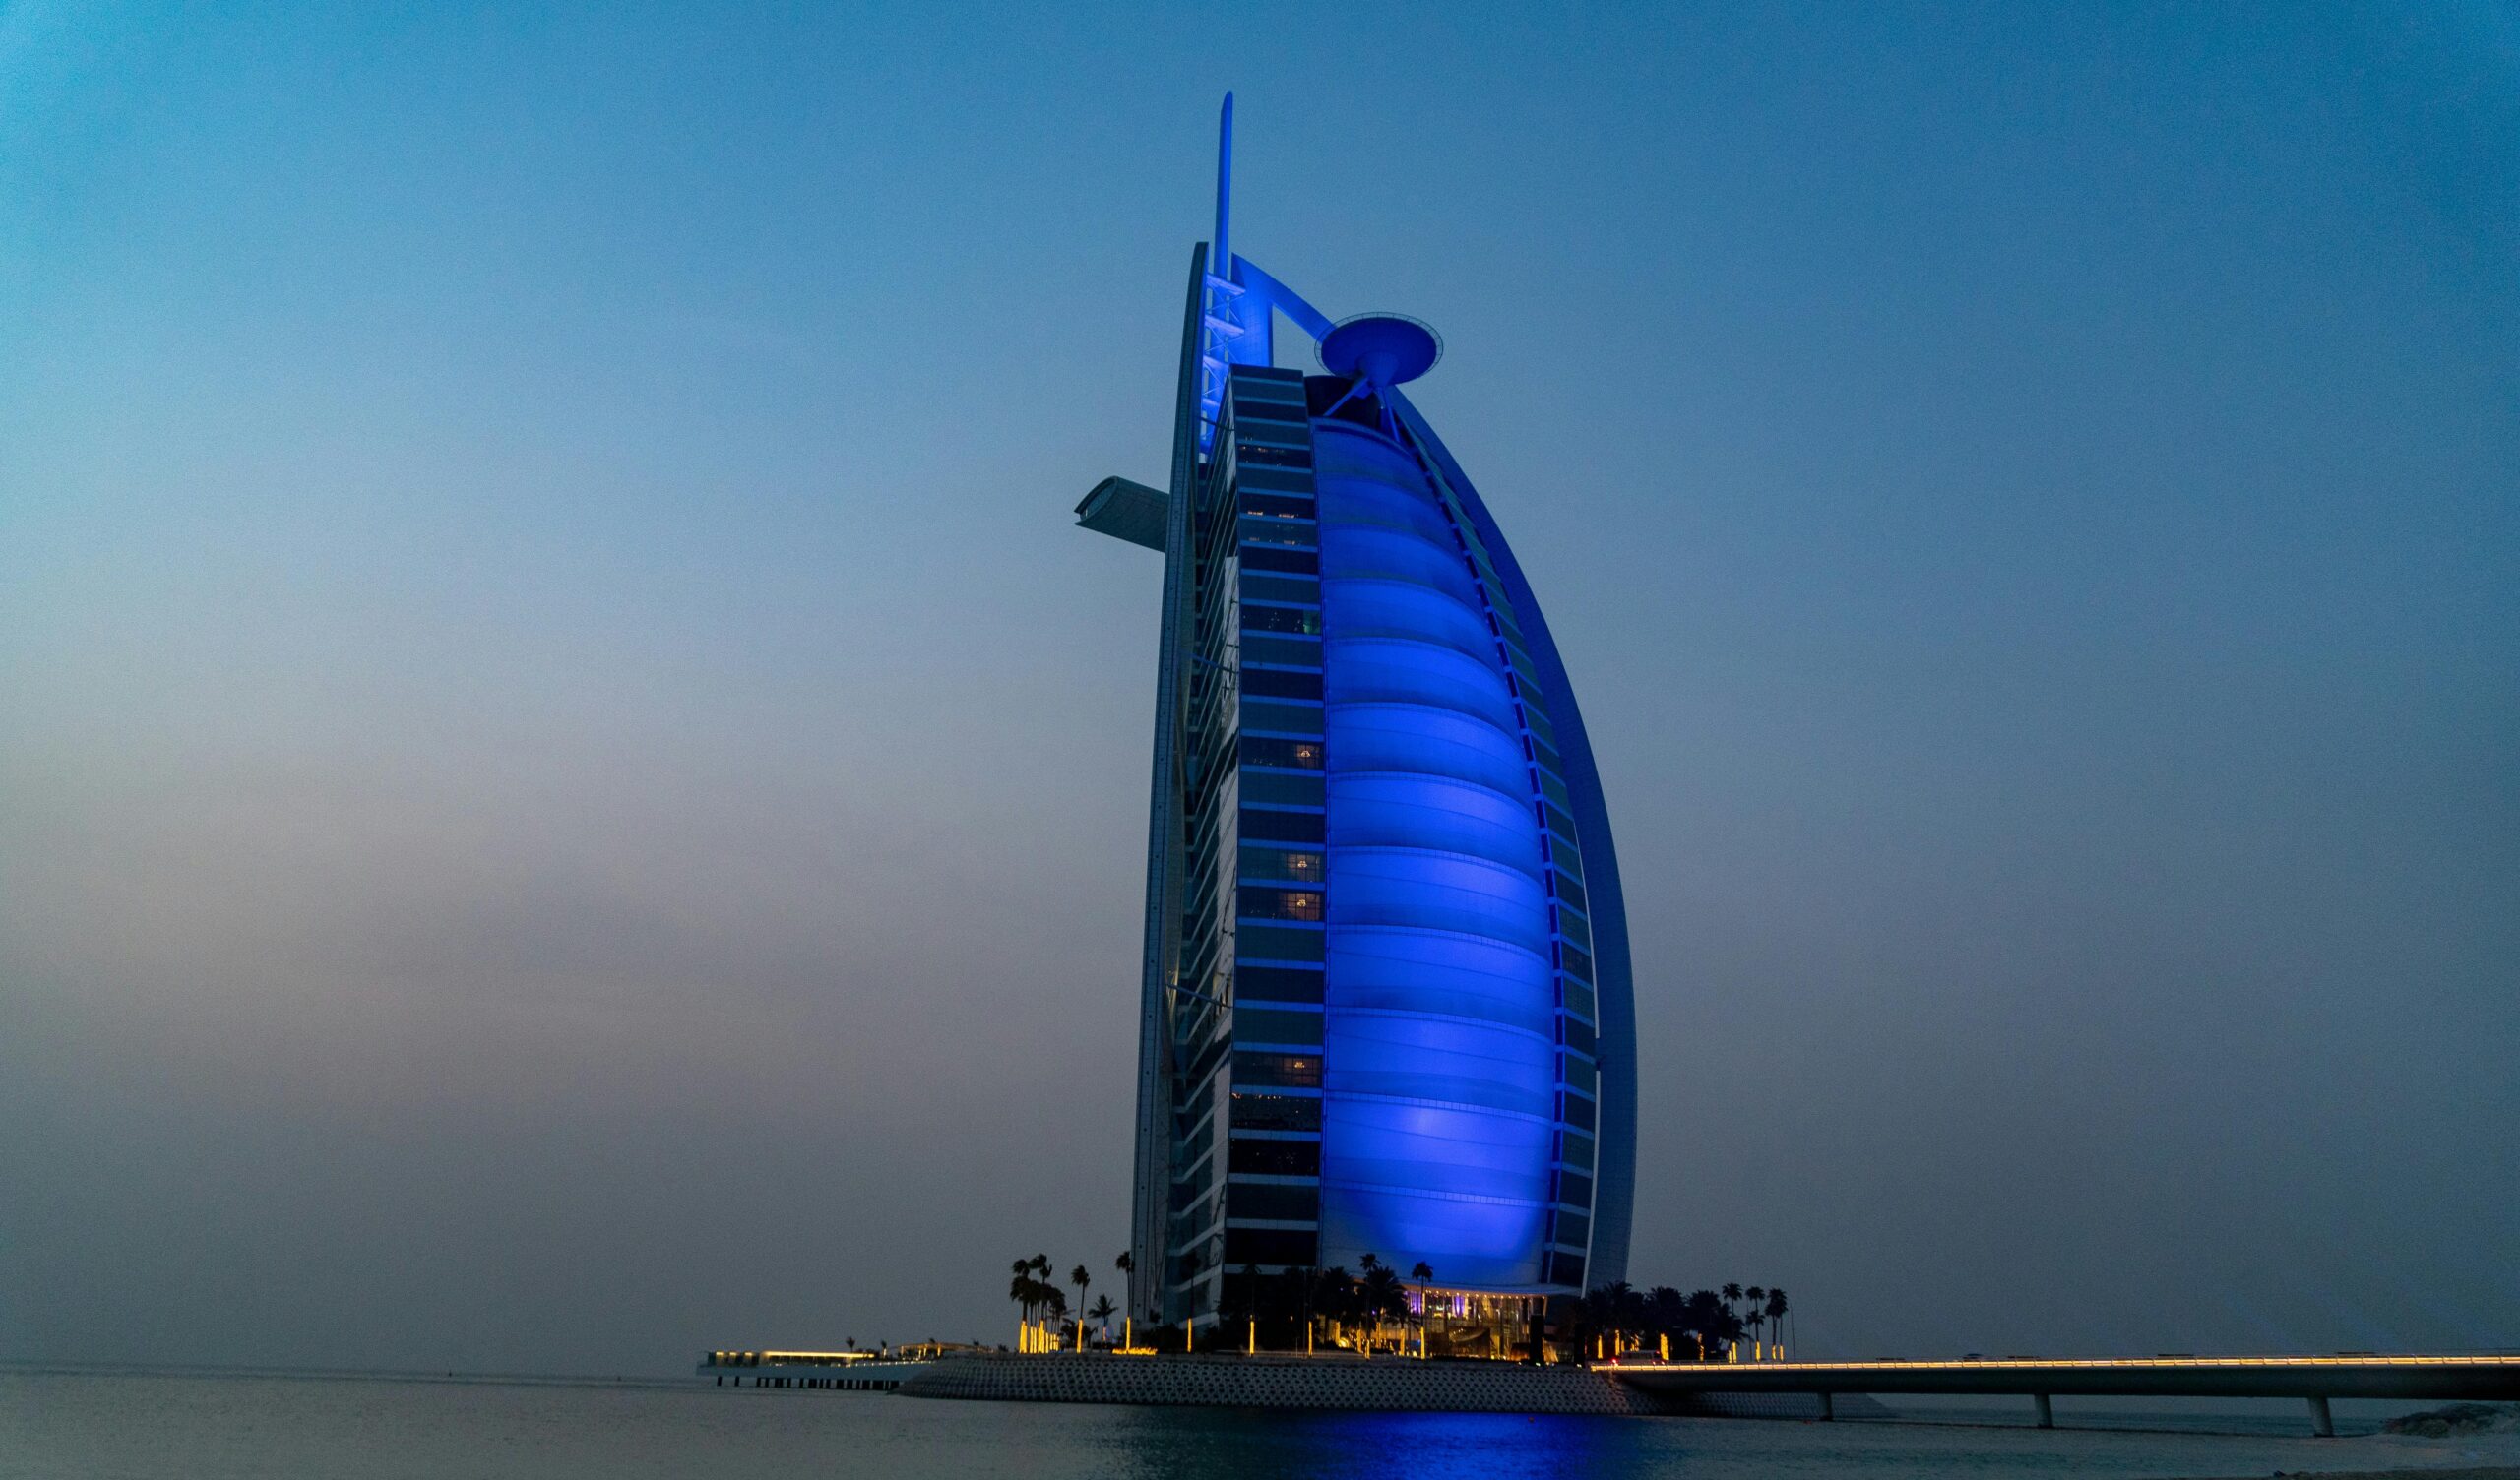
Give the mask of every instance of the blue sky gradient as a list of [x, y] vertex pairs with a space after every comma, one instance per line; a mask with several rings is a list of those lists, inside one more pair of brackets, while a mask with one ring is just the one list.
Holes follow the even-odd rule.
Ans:
[[669, 1372], [706, 1345], [1006, 1335], [1005, 1263], [1035, 1249], [1104, 1271], [1124, 1233], [1156, 562], [1067, 526], [1073, 501], [1107, 472], [1161, 481], [1188, 249], [1208, 228], [1217, 98], [1238, 93], [1236, 246], [1335, 316], [1385, 308], [1435, 323], [1450, 354], [1413, 393], [1477, 479], [1541, 593], [1587, 709], [1628, 878], [1645, 1071], [1635, 1276], [1785, 1284], [1813, 1353], [2510, 1346], [2520, 1341], [2520, 15], [2503, 5], [1539, 8], [360, 7], [0, 7], [0, 1357]]

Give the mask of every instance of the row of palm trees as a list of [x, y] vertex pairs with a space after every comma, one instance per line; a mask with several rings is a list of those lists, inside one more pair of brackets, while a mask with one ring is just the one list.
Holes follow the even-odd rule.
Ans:
[[[1683, 1294], [1670, 1285], [1641, 1290], [1621, 1282], [1589, 1290], [1579, 1301], [1549, 1303], [1566, 1350], [1605, 1355], [1651, 1348], [1678, 1359], [1723, 1360], [1746, 1337], [1756, 1357], [1784, 1349], [1792, 1307], [1785, 1288], [1732, 1283]], [[1380, 1340], [1383, 1322], [1409, 1319], [1408, 1287], [1432, 1283], [1435, 1274], [1423, 1261], [1406, 1276], [1368, 1252], [1354, 1277], [1343, 1267], [1292, 1267], [1270, 1276], [1249, 1265], [1229, 1286], [1222, 1318], [1230, 1323], [1297, 1323], [1306, 1329], [1319, 1320], [1367, 1327], [1369, 1345]], [[1020, 1306], [1028, 1349], [1062, 1346], [1071, 1327], [1081, 1350], [1088, 1321], [1109, 1341], [1109, 1323], [1118, 1312], [1107, 1294], [1085, 1306], [1093, 1275], [1081, 1263], [1069, 1269], [1065, 1282], [1076, 1287], [1079, 1316], [1070, 1327], [1068, 1297], [1052, 1277], [1054, 1267], [1045, 1254], [1012, 1262], [1009, 1298]], [[1113, 1265], [1124, 1278], [1132, 1268], [1131, 1255], [1122, 1251]]]
[[[1019, 1305], [1028, 1345], [1037, 1338], [1032, 1334], [1038, 1329], [1044, 1344], [1056, 1344], [1065, 1334], [1069, 1307], [1065, 1293], [1051, 1277], [1054, 1267], [1045, 1254], [1013, 1261], [1009, 1298]], [[1084, 1322], [1093, 1321], [1107, 1342], [1109, 1322], [1119, 1312], [1107, 1295], [1098, 1297], [1091, 1309], [1085, 1306], [1085, 1296], [1092, 1283], [1092, 1273], [1082, 1263], [1072, 1267], [1065, 1280], [1077, 1289], [1077, 1307], [1081, 1314], [1075, 1326], [1079, 1346], [1083, 1344]], [[1128, 1252], [1121, 1253], [1114, 1264], [1124, 1277], [1133, 1266]]]
[[1746, 1302], [1745, 1319], [1756, 1340], [1763, 1346], [1773, 1345], [1783, 1352], [1787, 1319], [1791, 1311], [1787, 1293], [1782, 1287], [1766, 1288], [1753, 1285], [1744, 1290], [1729, 1282], [1720, 1293], [1728, 1303], [1738, 1297]]
[[1256, 1266], [1246, 1265], [1238, 1277], [1227, 1280], [1219, 1313], [1229, 1327], [1257, 1324], [1291, 1327], [1298, 1333], [1320, 1321], [1365, 1328], [1367, 1345], [1380, 1343], [1385, 1321], [1406, 1322], [1410, 1316], [1408, 1286], [1428, 1284], [1435, 1278], [1429, 1265], [1419, 1261], [1406, 1277], [1371, 1252], [1360, 1257], [1358, 1274], [1353, 1275], [1343, 1266], [1286, 1268], [1273, 1275], [1264, 1275]]
[[[1369, 1327], [1379, 1340], [1383, 1322], [1408, 1318], [1408, 1283], [1425, 1284], [1434, 1278], [1431, 1268], [1420, 1261], [1406, 1277], [1369, 1252], [1360, 1261], [1360, 1273], [1352, 1276], [1345, 1267], [1289, 1269], [1264, 1277], [1256, 1267], [1246, 1267], [1240, 1279], [1228, 1282], [1228, 1298], [1219, 1314], [1236, 1326], [1253, 1321], [1299, 1321], [1308, 1326], [1317, 1319]], [[1097, 1297], [1090, 1308], [1084, 1304], [1094, 1276], [1083, 1264], [1071, 1267], [1064, 1282], [1077, 1290], [1075, 1308], [1083, 1313], [1071, 1326], [1069, 1297], [1053, 1277], [1054, 1265], [1045, 1254], [1012, 1261], [1008, 1297], [1019, 1306], [1026, 1350], [1053, 1349], [1073, 1339], [1081, 1348], [1087, 1322], [1108, 1342], [1110, 1321], [1120, 1313], [1107, 1295]], [[1124, 1278], [1133, 1267], [1130, 1254], [1122, 1252], [1113, 1265]]]
[[1642, 1292], [1623, 1282], [1590, 1290], [1574, 1310], [1574, 1347], [1606, 1355], [1651, 1348], [1681, 1360], [1722, 1360], [1746, 1338], [1752, 1342], [1752, 1356], [1764, 1356], [1771, 1345], [1782, 1351], [1791, 1305], [1785, 1289], [1728, 1283], [1719, 1290], [1701, 1289], [1684, 1295], [1670, 1286], [1658, 1286]]

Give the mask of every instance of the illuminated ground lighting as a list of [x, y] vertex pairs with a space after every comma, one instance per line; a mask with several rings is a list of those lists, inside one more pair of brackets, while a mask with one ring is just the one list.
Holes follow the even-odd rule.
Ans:
[[2021, 1370], [2239, 1368], [2419, 1366], [2499, 1367], [2520, 1373], [2520, 1356], [2420, 1355], [2336, 1356], [2315, 1356], [1938, 1360], [1893, 1360], [1828, 1363], [1789, 1362], [1719, 1363], [1605, 1362], [1593, 1364], [1598, 1370], [1705, 1372], [1728, 1368], [1756, 1372], [1814, 1373]]

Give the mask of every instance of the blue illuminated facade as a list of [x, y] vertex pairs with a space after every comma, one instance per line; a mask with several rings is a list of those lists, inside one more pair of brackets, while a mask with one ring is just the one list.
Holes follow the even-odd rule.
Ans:
[[[1359, 1266], [1368, 1253], [1405, 1273], [1422, 1262], [1442, 1288], [1527, 1295], [1567, 1293], [1624, 1278], [1633, 1164], [1633, 990], [1609, 826], [1575, 702], [1539, 607], [1477, 490], [1400, 388], [1437, 357], [1431, 331], [1388, 316], [1335, 324], [1228, 246], [1228, 98], [1215, 247], [1193, 253], [1169, 488], [1106, 480], [1079, 507], [1080, 524], [1166, 553], [1151, 811], [1130, 1310], [1145, 1321], [1212, 1320], [1228, 1278], [1248, 1268]], [[1325, 375], [1276, 368], [1271, 340], [1279, 315], [1318, 342]]]

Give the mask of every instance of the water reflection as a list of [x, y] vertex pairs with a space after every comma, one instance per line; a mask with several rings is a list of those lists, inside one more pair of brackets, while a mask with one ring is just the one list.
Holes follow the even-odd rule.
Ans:
[[[1506, 1414], [1331, 1412], [1131, 1408], [1111, 1430], [1116, 1473], [1161, 1478], [1196, 1473], [1384, 1477], [1388, 1480], [1496, 1480], [1500, 1477], [1589, 1477], [1633, 1471], [1643, 1428], [1634, 1420]], [[1667, 1432], [1653, 1448], [1659, 1463], [1676, 1462], [1686, 1450]]]
[[2028, 1427], [1317, 1412], [930, 1401], [866, 1394], [638, 1386], [0, 1373], [0, 1480], [54, 1480], [68, 1475], [180, 1475], [195, 1480], [682, 1480], [701, 1474], [825, 1480], [873, 1475], [892, 1480], [1124, 1480], [1183, 1476], [1405, 1480], [1615, 1480], [1644, 1475], [1691, 1480], [2062, 1480], [2520, 1462], [2520, 1436], [2475, 1436], [2440, 1442], [2394, 1438], [2308, 1439], [2294, 1418], [2291, 1434], [2039, 1431]]

